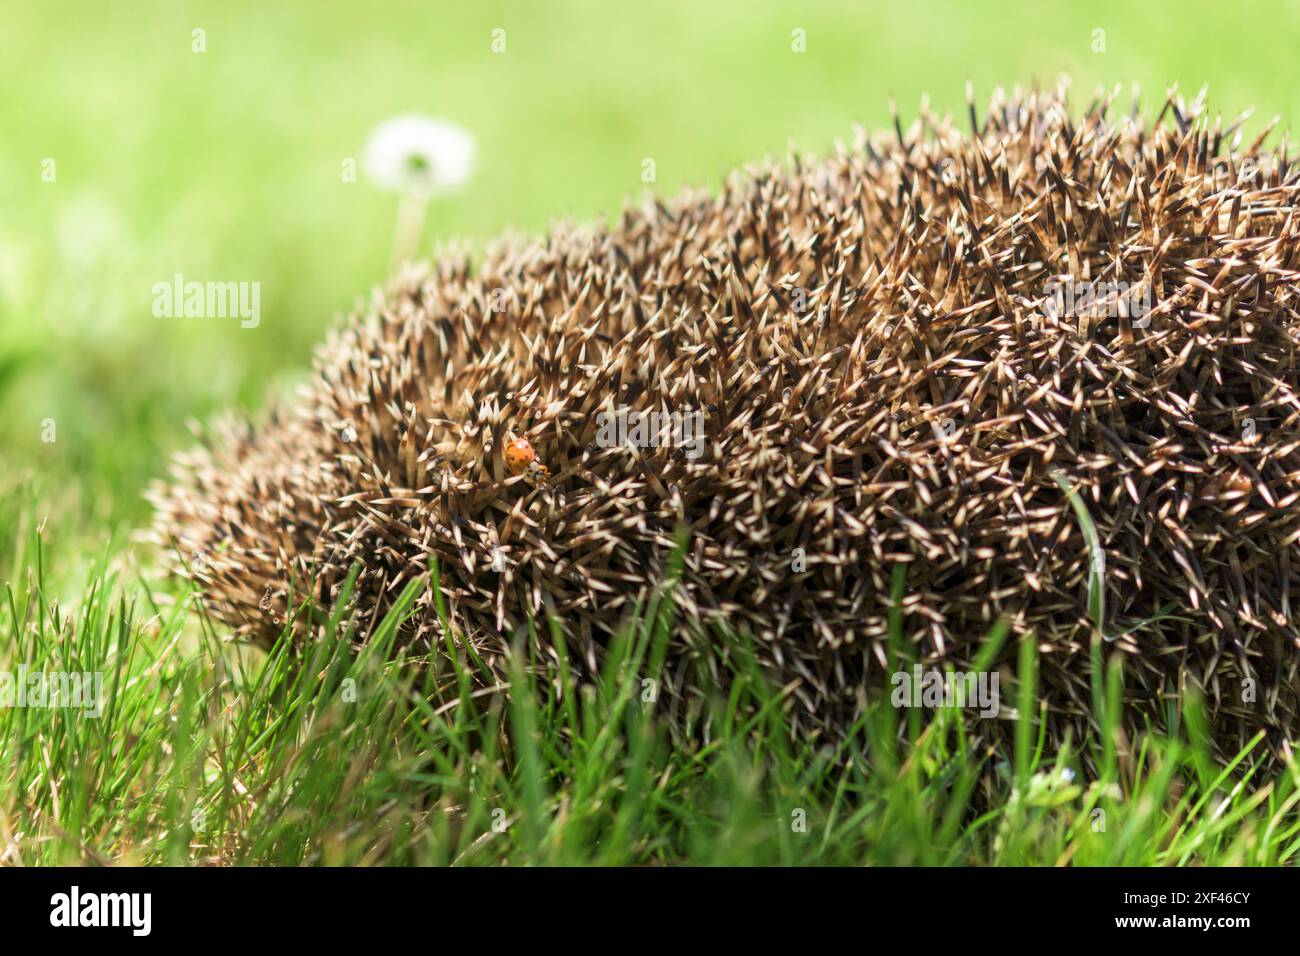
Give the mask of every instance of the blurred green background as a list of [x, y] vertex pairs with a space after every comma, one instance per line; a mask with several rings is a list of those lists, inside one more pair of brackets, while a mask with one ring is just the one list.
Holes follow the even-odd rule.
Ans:
[[[541, 2], [188, 2], [122, 3], [6, 0], [0, 26], [0, 495], [34, 474], [48, 506], [82, 527], [144, 520], [141, 489], [189, 439], [184, 424], [231, 404], [255, 410], [268, 392], [300, 381], [323, 331], [385, 278], [397, 201], [365, 180], [343, 181], [343, 161], [359, 158], [370, 129], [395, 113], [422, 112], [464, 125], [478, 139], [478, 169], [468, 186], [432, 206], [423, 246], [460, 239], [475, 247], [506, 229], [538, 232], [554, 220], [611, 217], [642, 191], [641, 160], [654, 158], [661, 193], [687, 185], [717, 186], [729, 168], [789, 149], [820, 152], [851, 136], [854, 122], [873, 128], [888, 124], [891, 94], [907, 122], [925, 92], [939, 111], [963, 114], [966, 79], [984, 102], [995, 86], [1070, 78], [1078, 107], [1099, 85], [1141, 85], [1147, 109], [1176, 81], [1190, 97], [1208, 82], [1212, 107], [1230, 117], [1254, 105], [1256, 125], [1280, 113], [1284, 130], [1300, 113], [1294, 46], [1300, 31], [1298, 3], [894, 3], [657, 0], [653, 3]], [[180, 272], [189, 279], [260, 282], [262, 319], [257, 329], [241, 329], [237, 319], [155, 318], [152, 286]], [[56, 421], [57, 441], [42, 442], [42, 421]], [[206, 52], [192, 52], [194, 29], [205, 30]], [[496, 28], [505, 29], [506, 52], [490, 49]], [[41, 180], [44, 160], [55, 159], [56, 181]], [[794, 30], [804, 30], [806, 52], [791, 49]]]

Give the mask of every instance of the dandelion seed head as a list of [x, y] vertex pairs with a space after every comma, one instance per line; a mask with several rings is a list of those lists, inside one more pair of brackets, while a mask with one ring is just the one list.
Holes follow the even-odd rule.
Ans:
[[362, 164], [366, 175], [382, 188], [420, 199], [428, 199], [456, 188], [467, 181], [472, 171], [475, 149], [474, 139], [468, 131], [447, 121], [418, 115], [402, 115], [385, 121], [372, 132], [365, 148]]

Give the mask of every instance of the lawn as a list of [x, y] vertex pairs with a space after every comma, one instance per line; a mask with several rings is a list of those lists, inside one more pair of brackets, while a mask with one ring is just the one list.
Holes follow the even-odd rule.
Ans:
[[[1248, 9], [1220, 3], [1082, 5], [834, 2], [381, 4], [138, 3], [130, 11], [100, 3], [17, 0], [0, 12], [0, 311], [0, 669], [103, 671], [105, 712], [95, 721], [53, 708], [0, 708], [0, 863], [800, 863], [1271, 864], [1293, 862], [1300, 847], [1300, 771], [1262, 764], [1257, 745], [1226, 762], [1209, 755], [1199, 702], [1185, 698], [1171, 729], [1131, 738], [1118, 733], [1117, 663], [1093, 699], [1097, 734], [1056, 748], [1037, 732], [1034, 643], [1009, 634], [1021, 649], [1009, 694], [1020, 716], [1009, 747], [976, 746], [953, 710], [900, 720], [887, 701], [868, 709], [849, 741], [837, 748], [791, 741], [771, 688], [750, 671], [680, 740], [639, 699], [673, 623], [670, 592], [628, 629], [599, 682], [535, 686], [522, 675], [509, 699], [470, 690], [471, 661], [442, 657], [430, 667], [382, 653], [397, 621], [380, 626], [359, 658], [340, 639], [305, 662], [279, 647], [269, 655], [233, 649], [135, 535], [150, 519], [142, 491], [191, 440], [188, 424], [232, 407], [252, 413], [309, 374], [312, 347], [387, 275], [397, 200], [349, 171], [377, 123], [409, 111], [447, 118], [474, 134], [479, 159], [469, 184], [432, 204], [421, 251], [454, 245], [476, 250], [505, 232], [540, 233], [553, 221], [607, 219], [649, 192], [718, 186], [728, 169], [791, 149], [823, 153], [859, 125], [887, 127], [892, 96], [906, 122], [925, 94], [938, 111], [962, 112], [967, 79], [982, 100], [999, 84], [1050, 82], [1068, 72], [1079, 107], [1098, 85], [1139, 85], [1148, 108], [1175, 82], [1192, 97], [1204, 83], [1225, 117], [1256, 108], [1250, 127], [1300, 116], [1291, 63], [1300, 3], [1270, 3], [1266, 29]], [[153, 287], [176, 277], [260, 283], [261, 322], [155, 317]]]

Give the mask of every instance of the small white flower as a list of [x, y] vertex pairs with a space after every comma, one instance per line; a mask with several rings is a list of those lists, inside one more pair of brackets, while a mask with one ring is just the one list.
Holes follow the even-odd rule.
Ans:
[[463, 184], [470, 177], [475, 151], [475, 140], [466, 130], [445, 121], [417, 115], [406, 115], [393, 118], [379, 125], [371, 134], [363, 155], [363, 167], [367, 175], [380, 187], [425, 200]]

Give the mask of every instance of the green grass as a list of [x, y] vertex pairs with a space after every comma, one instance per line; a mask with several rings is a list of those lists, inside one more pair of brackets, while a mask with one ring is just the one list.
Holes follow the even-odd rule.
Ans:
[[[642, 159], [655, 159], [659, 192], [718, 184], [729, 169], [789, 149], [825, 152], [858, 124], [886, 129], [892, 94], [906, 122], [925, 93], [936, 110], [963, 116], [966, 79], [982, 105], [995, 85], [1072, 78], [1076, 106], [1098, 85], [1141, 83], [1148, 108], [1176, 81], [1191, 95], [1204, 83], [1225, 115], [1258, 107], [1250, 126], [1300, 116], [1300, 94], [1288, 71], [1300, 2], [1271, 3], [1266, 20], [1209, 0], [1167, 6], [1112, 0], [1051, 10], [1032, 0], [984, 6], [949, 0], [893, 6], [852, 2], [592, 4], [587, 2], [466, 4], [167, 3], [133, 14], [91, 0], [7, 3], [0, 37], [0, 449], [0, 669], [103, 670], [108, 705], [97, 721], [59, 710], [0, 707], [0, 862], [839, 863], [1293, 863], [1297, 849], [1296, 769], [1264, 770], [1256, 749], [1221, 767], [1209, 754], [1199, 702], [1183, 700], [1171, 736], [1116, 737], [1122, 674], [1100, 637], [1092, 648], [1098, 737], [1049, 752], [1037, 720], [1033, 637], [993, 633], [1020, 672], [1003, 690], [1020, 715], [1005, 752], [975, 746], [958, 714], [872, 706], [842, 751], [790, 738], [780, 700], [744, 662], [744, 637], [732, 635], [740, 675], [698, 714], [690, 742], [671, 739], [660, 707], [640, 700], [672, 626], [670, 600], [648, 609], [615, 647], [597, 683], [536, 686], [521, 676], [510, 695], [474, 695], [452, 662], [387, 661], [382, 627], [359, 657], [328, 641], [306, 659], [231, 649], [174, 582], [154, 580], [155, 555], [130, 543], [148, 513], [140, 492], [190, 440], [185, 424], [229, 406], [252, 410], [302, 379], [325, 328], [385, 277], [396, 200], [339, 172], [376, 124], [398, 112], [425, 112], [463, 124], [478, 138], [480, 164], [468, 188], [433, 205], [422, 248], [455, 241], [473, 250], [505, 230], [540, 231], [557, 218], [608, 219], [643, 192]], [[188, 278], [261, 282], [262, 324], [154, 318], [151, 287], [179, 272]], [[1093, 613], [1100, 635], [1145, 624], [1107, 620], [1095, 579]], [[491, 30], [507, 29], [508, 53], [490, 53]], [[192, 29], [206, 29], [206, 53], [191, 52]], [[791, 30], [805, 30], [807, 53], [791, 51]], [[893, 619], [895, 654], [903, 654], [901, 611]], [[1106, 30], [1106, 52], [1093, 52], [1095, 29]], [[46, 158], [58, 164], [53, 183], [40, 177]]]
[[[349, 651], [353, 623], [332, 617], [325, 639], [300, 656], [281, 644], [268, 653], [236, 652], [189, 607], [189, 596], [168, 607], [144, 583], [94, 568], [78, 608], [58, 607], [50, 592], [48, 536], [22, 512], [7, 515], [23, 549], [12, 558], [29, 570], [8, 587], [0, 623], [0, 669], [103, 672], [105, 692], [100, 719], [54, 708], [0, 708], [0, 861], [7, 863], [326, 864], [871, 864], [1273, 865], [1294, 862], [1300, 849], [1300, 767], [1261, 777], [1261, 755], [1252, 745], [1223, 767], [1211, 757], [1200, 701], [1185, 699], [1179, 734], [1124, 737], [1118, 729], [1121, 659], [1112, 657], [1094, 703], [1100, 738], [1050, 748], [1038, 718], [1035, 641], [1019, 637], [1015, 678], [1003, 699], [1016, 702], [1014, 744], [976, 746], [958, 708], [899, 711], [881, 694], [840, 747], [792, 740], [782, 705], [734, 634], [735, 683], [693, 714], [675, 740], [653, 691], [674, 624], [671, 582], [613, 642], [597, 680], [579, 683], [564, 657], [553, 680], [535, 680], [526, 635], [518, 635], [508, 695], [474, 690], [475, 661], [453, 641], [431, 663], [393, 652], [397, 625], [427, 581], [413, 583], [359, 653]], [[1002, 643], [1018, 638], [997, 627], [975, 667], [989, 667]], [[902, 649], [901, 615], [895, 617], [890, 646]]]

